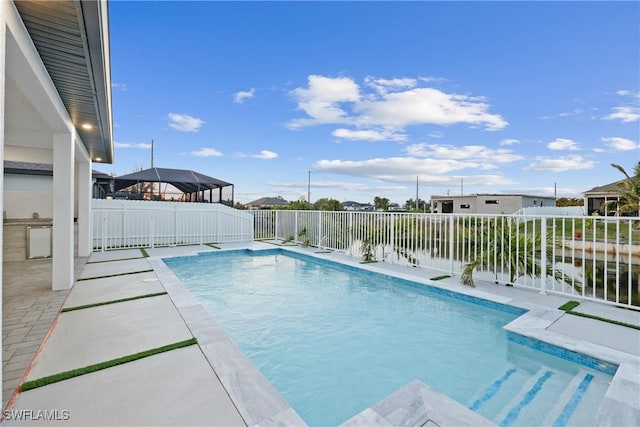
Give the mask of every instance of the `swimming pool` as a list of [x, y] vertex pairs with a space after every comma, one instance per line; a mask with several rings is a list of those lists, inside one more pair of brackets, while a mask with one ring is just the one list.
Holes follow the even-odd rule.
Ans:
[[584, 425], [589, 423], [611, 380], [611, 366], [599, 372], [597, 364], [578, 364], [534, 350], [524, 338], [504, 331], [501, 327], [524, 312], [520, 309], [457, 294], [398, 279], [300, 255], [283, 254], [279, 249], [259, 252], [233, 251], [163, 260], [310, 426], [338, 425], [413, 380], [418, 379], [501, 425]]

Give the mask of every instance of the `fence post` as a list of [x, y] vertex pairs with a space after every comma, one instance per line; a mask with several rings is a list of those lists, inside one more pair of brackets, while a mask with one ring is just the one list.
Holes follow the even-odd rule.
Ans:
[[[199, 243], [201, 246], [204, 242], [203, 236], [204, 234], [204, 212], [202, 211], [200, 211], [200, 236]], [[219, 211], [217, 215], [219, 218], [220, 214]]]
[[173, 242], [174, 246], [177, 242], [178, 240], [178, 204], [176, 204], [176, 206], [174, 208], [174, 235]]
[[298, 235], [299, 231], [298, 226], [298, 212], [297, 209], [294, 213], [295, 217], [294, 218], [294, 241], [297, 242], [298, 242]]
[[275, 212], [275, 221], [274, 234], [275, 232], [274, 240], [276, 240], [277, 242], [278, 236], [278, 228], [279, 216], [279, 212], [277, 209]]
[[[546, 295], [547, 264], [547, 227], [546, 217], [541, 217], [541, 258], [540, 262], [541, 274], [541, 287], [540, 294]], [[536, 254], [531, 254], [533, 258]], [[535, 263], [535, 258], [531, 262]]]
[[450, 213], [449, 220], [449, 274], [453, 276], [454, 272], [454, 248], [455, 250], [454, 243], [454, 215]]
[[353, 241], [354, 241], [353, 237], [354, 233], [353, 226], [353, 218], [354, 212], [350, 210], [349, 215], [349, 227], [348, 225], [349, 233], [349, 256], [353, 256]]
[[155, 227], [154, 223], [154, 219], [153, 210], [150, 215], [150, 247], [153, 248], [155, 247], [154, 236]]
[[322, 211], [318, 211], [318, 247], [321, 248], [323, 247], [321, 245], [322, 241]]
[[107, 244], [107, 212], [105, 209], [103, 212], [102, 237], [102, 245], [101, 251], [104, 252]]

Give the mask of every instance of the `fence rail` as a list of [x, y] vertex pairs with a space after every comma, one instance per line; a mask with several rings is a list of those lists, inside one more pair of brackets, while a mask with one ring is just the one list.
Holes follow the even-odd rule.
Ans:
[[368, 251], [378, 261], [435, 269], [467, 279], [470, 267], [475, 267], [472, 278], [519, 287], [535, 289], [543, 293], [554, 293], [582, 299], [594, 300], [640, 310], [640, 217], [598, 217], [564, 216], [425, 214], [376, 212], [281, 211], [253, 211], [255, 238], [285, 240], [343, 252], [355, 257], [361, 257]]
[[93, 250], [99, 250], [182, 245], [249, 241], [253, 241], [253, 218], [250, 213], [236, 210], [220, 204], [165, 202], [121, 200], [102, 200], [92, 199], [93, 231]]

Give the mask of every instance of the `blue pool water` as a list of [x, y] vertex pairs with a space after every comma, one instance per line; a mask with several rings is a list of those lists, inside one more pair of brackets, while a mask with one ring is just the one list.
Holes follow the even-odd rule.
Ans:
[[283, 396], [310, 426], [335, 426], [345, 421], [413, 380], [418, 379], [500, 425], [588, 425], [609, 385], [613, 368], [598, 369], [598, 363], [573, 363], [557, 355], [563, 352], [558, 349], [534, 350], [530, 339], [507, 333], [502, 327], [524, 312], [520, 309], [460, 295], [398, 279], [300, 255], [291, 255], [272, 250], [262, 252], [240, 251], [209, 253], [193, 257], [171, 258], [164, 261]]

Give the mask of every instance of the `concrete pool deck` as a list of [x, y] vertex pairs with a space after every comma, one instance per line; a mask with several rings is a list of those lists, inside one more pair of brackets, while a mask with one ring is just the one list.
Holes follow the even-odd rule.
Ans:
[[[92, 254], [78, 281], [65, 300], [63, 307], [74, 307], [137, 297], [145, 297], [58, 314], [48, 335], [23, 376], [23, 381], [128, 355], [195, 337], [199, 344], [170, 351], [16, 394], [6, 409], [15, 411], [56, 410], [69, 417], [55, 424], [83, 425], [305, 425], [299, 417], [162, 262], [161, 257], [189, 255], [218, 249], [206, 246], [146, 249], [150, 258], [144, 258], [138, 249], [96, 253]], [[454, 291], [530, 309], [528, 313], [510, 324], [511, 330], [621, 365], [596, 418], [597, 425], [623, 426], [640, 424], [640, 331], [570, 315], [556, 309], [570, 298], [477, 282], [476, 289], [460, 286], [456, 277], [428, 284]], [[421, 282], [442, 272], [381, 263], [359, 265], [358, 260], [339, 253], [319, 253], [318, 248], [291, 247], [287, 249]], [[640, 325], [640, 313], [584, 301], [578, 311]], [[258, 243], [220, 245], [224, 250], [241, 248], [264, 249], [275, 248], [270, 244]], [[398, 391], [400, 397], [410, 392], [424, 395], [429, 386], [413, 384]], [[42, 421], [5, 419], [7, 425], [38, 424], [43, 425]], [[431, 422], [444, 426], [454, 422], [431, 412]], [[370, 425], [372, 419], [363, 414], [366, 423], [358, 424], [355, 413], [349, 425]], [[369, 408], [377, 414], [386, 406], [383, 402]], [[459, 410], [464, 417], [465, 408], [461, 404]]]

